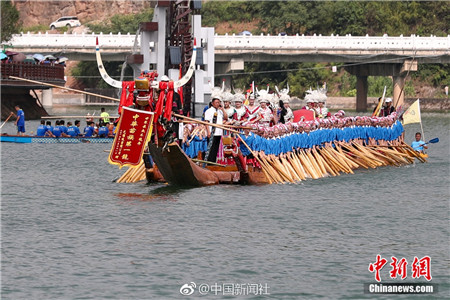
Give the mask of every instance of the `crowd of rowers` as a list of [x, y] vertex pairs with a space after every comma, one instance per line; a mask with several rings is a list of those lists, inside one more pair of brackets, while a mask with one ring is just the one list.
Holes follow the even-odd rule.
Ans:
[[69, 121], [66, 125], [64, 120], [56, 120], [53, 127], [51, 121], [41, 120], [40, 125], [37, 127], [36, 136], [49, 137], [114, 137], [115, 128], [114, 123], [105, 122], [101, 119], [97, 124], [89, 118], [87, 118], [85, 127], [82, 133], [80, 130], [80, 120], [77, 120], [73, 123]]
[[[349, 117], [341, 110], [332, 115], [326, 107], [326, 95], [320, 91], [310, 91], [305, 98], [307, 104], [303, 109], [312, 111], [314, 117], [307, 121], [303, 119], [294, 123], [294, 115], [289, 103], [290, 97], [285, 94], [280, 94], [278, 105], [274, 105], [274, 101], [270, 101], [266, 95], [248, 96], [248, 104], [244, 105], [245, 97], [241, 94], [224, 93], [212, 95], [209, 107], [205, 108], [203, 118], [206, 122], [226, 125], [230, 125], [236, 130], [243, 132], [242, 136], [252, 150], [277, 155], [291, 151], [298, 148], [311, 148], [315, 146], [323, 146], [336, 141], [365, 143], [369, 145], [386, 145], [400, 140], [404, 131], [402, 124], [398, 120], [398, 116], [391, 104], [392, 100], [387, 97], [385, 107], [380, 111], [380, 117], [371, 117], [367, 116]], [[183, 149], [190, 158], [197, 157], [199, 152], [204, 152], [208, 161], [220, 160], [222, 155], [222, 136], [230, 135], [229, 131], [218, 128], [192, 123], [188, 123], [183, 125], [183, 137], [181, 143]], [[240, 148], [243, 155], [249, 155], [250, 151], [241, 143]]]

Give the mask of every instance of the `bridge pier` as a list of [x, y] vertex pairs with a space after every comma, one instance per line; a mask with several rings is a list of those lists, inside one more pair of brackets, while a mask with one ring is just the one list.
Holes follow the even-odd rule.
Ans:
[[404, 90], [405, 80], [405, 76], [403, 75], [399, 75], [397, 76], [393, 76], [393, 103], [394, 107], [403, 106], [405, 95]]
[[367, 80], [368, 76], [358, 76], [357, 74], [357, 80], [356, 87], [357, 91], [356, 100], [356, 111], [359, 112], [363, 112], [367, 111], [367, 100], [368, 86], [368, 82]]
[[[367, 111], [367, 95], [368, 89], [367, 76], [390, 76], [393, 80], [393, 93], [392, 97], [394, 106], [397, 107], [404, 103], [404, 87], [406, 75], [410, 71], [417, 71], [417, 62], [413, 62], [407, 59], [404, 63], [394, 63], [388, 64], [384, 63], [366, 64], [350, 66], [345, 67], [346, 71], [353, 75], [357, 76], [357, 82], [356, 87], [357, 91], [356, 104], [356, 110], [359, 112], [363, 112]], [[386, 95], [386, 97], [390, 97], [390, 95]]]
[[42, 105], [47, 108], [51, 108], [53, 105], [53, 89], [51, 88], [47, 89], [43, 89], [42, 92]]

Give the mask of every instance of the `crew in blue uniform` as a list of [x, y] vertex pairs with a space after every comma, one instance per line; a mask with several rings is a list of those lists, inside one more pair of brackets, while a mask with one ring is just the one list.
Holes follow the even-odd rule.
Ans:
[[64, 120], [60, 120], [60, 124], [61, 136], [66, 137], [70, 136], [67, 133], [67, 129], [69, 129], [65, 126], [65, 122]]
[[71, 122], [68, 122], [67, 135], [71, 137], [75, 137], [79, 135], [80, 135], [80, 131], [78, 127], [74, 125], [73, 126]]
[[19, 106], [20, 105], [16, 105], [15, 108], [17, 112], [17, 118], [15, 122], [16, 127], [17, 125], [17, 131], [18, 129], [17, 135], [24, 135], [25, 133], [25, 115], [23, 111]]
[[102, 123], [102, 125], [98, 130], [98, 136], [101, 137], [108, 137], [109, 131], [108, 126], [110, 125], [107, 123]]
[[37, 128], [36, 132], [36, 136], [45, 136], [45, 134], [47, 130], [47, 128], [45, 124], [45, 120], [41, 120], [40, 124]]
[[55, 127], [54, 125], [52, 133], [54, 137], [60, 137], [62, 132], [61, 133], [60, 122], [61, 121], [57, 120], [55, 122]]
[[84, 128], [84, 136], [87, 137], [92, 137], [94, 133], [94, 122], [90, 121], [89, 123], [88, 121], [88, 126]]
[[51, 126], [51, 121], [47, 121], [46, 124], [46, 129], [45, 136], [49, 136], [52, 137], [53, 135], [53, 126]]

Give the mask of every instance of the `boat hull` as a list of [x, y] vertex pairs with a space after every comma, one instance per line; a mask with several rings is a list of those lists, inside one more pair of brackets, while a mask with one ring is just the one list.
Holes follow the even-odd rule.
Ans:
[[177, 143], [169, 144], [165, 150], [149, 142], [149, 151], [159, 171], [166, 182], [173, 185], [186, 186], [200, 186], [220, 184], [265, 184], [269, 183], [263, 172], [256, 168], [249, 167], [249, 172], [240, 172], [236, 166], [224, 166], [226, 167], [214, 166], [202, 167], [193, 162], [181, 149]]
[[26, 136], [2, 135], [0, 137], [0, 142], [19, 143], [48, 143], [52, 144], [59, 143], [68, 144], [91, 143], [113, 143], [114, 138], [87, 137], [48, 137]]

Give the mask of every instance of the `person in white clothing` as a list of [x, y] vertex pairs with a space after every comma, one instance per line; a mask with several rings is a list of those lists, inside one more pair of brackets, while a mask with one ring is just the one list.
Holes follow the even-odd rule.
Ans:
[[[205, 111], [205, 121], [219, 125], [222, 125], [228, 118], [227, 114], [221, 104], [221, 96], [213, 96], [211, 103], [211, 107]], [[217, 155], [223, 131], [221, 128], [211, 126], [207, 126], [207, 135], [209, 139], [208, 146], [207, 161], [216, 162]]]

